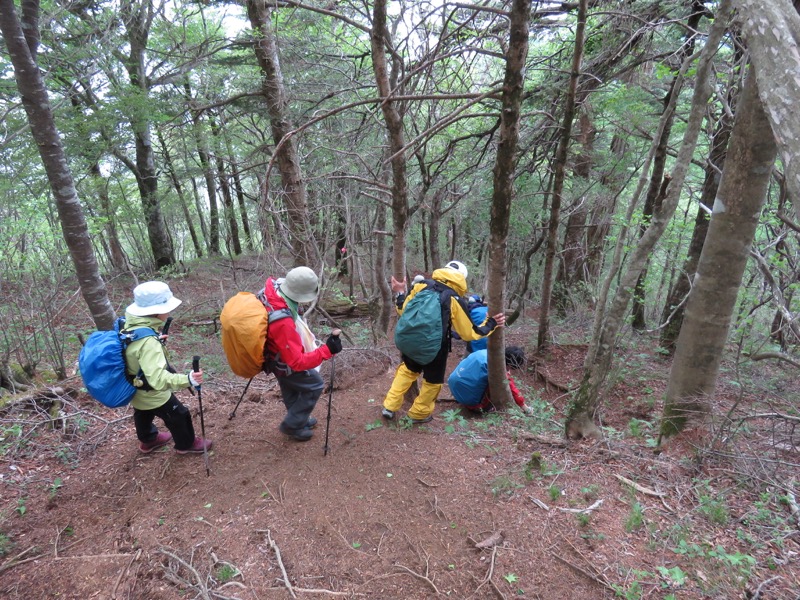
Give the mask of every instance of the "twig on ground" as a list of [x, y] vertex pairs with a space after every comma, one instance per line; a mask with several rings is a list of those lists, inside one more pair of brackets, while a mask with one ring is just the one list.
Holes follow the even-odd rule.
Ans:
[[395, 567], [407, 572], [413, 576], [422, 580], [426, 582], [434, 591], [438, 596], [440, 593], [438, 589], [431, 579], [427, 577], [428, 564], [426, 560], [426, 575], [423, 575], [412, 570], [405, 566], [395, 562]]
[[111, 599], [114, 600], [117, 596], [117, 590], [123, 578], [129, 571], [134, 562], [140, 558], [142, 551], [141, 547], [128, 563], [125, 568], [121, 570], [119, 575], [116, 580], [111, 592]]
[[604, 500], [603, 499], [599, 499], [591, 505], [587, 507], [582, 509], [577, 509], [557, 507], [560, 512], [574, 513], [588, 513], [593, 511], [599, 508], [603, 504]]
[[278, 546], [271, 537], [270, 530], [262, 530], [262, 532], [266, 534], [267, 539], [270, 548], [274, 553], [283, 577], [283, 582], [293, 599], [297, 597], [290, 581], [281, 557], [280, 550]]
[[781, 576], [777, 575], [766, 580], [759, 584], [750, 600], [758, 600], [760, 597], [763, 588], [765, 587], [773, 581], [781, 579]]
[[612, 591], [615, 591], [612, 586], [605, 581], [599, 577], [589, 573], [588, 572], [560, 556], [554, 553], [550, 553], [553, 557], [562, 562], [577, 572], [592, 580], [606, 588]]
[[549, 506], [539, 499], [532, 496], [528, 496], [534, 504], [540, 508], [541, 508], [546, 511], [550, 510]]
[[615, 473], [615, 477], [622, 482], [640, 492], [647, 495], [657, 497], [662, 497], [666, 494], [645, 487], [638, 484], [620, 475], [616, 474]]
[[19, 560], [24, 556], [37, 548], [34, 546], [32, 546], [27, 549], [6, 561], [3, 565], [0, 565], [0, 573], [1, 573], [11, 568], [40, 558], [44, 554], [38, 554], [32, 557], [23, 560]]
[[195, 588], [204, 600], [212, 600], [209, 591], [203, 579], [197, 570], [191, 565], [173, 553], [162, 548], [156, 551], [164, 555], [181, 565], [194, 576], [196, 583], [192, 583], [182, 578], [173, 569], [171, 563], [164, 567], [168, 578], [179, 585], [185, 585], [189, 587]]
[[439, 487], [439, 484], [430, 484], [424, 481], [422, 478], [418, 477], [416, 479], [425, 486], [431, 488]]
[[505, 596], [493, 581], [493, 575], [497, 550], [497, 546], [493, 546], [488, 571], [481, 582], [470, 597], [474, 596], [487, 583], [491, 585], [494, 590], [502, 600], [505, 600]]

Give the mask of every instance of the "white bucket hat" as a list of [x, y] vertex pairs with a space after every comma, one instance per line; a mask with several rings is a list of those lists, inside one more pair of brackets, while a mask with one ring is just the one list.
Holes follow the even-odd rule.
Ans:
[[135, 316], [146, 316], [169, 313], [183, 302], [175, 297], [166, 283], [155, 281], [150, 281], [141, 284], [136, 287], [133, 292], [135, 302], [128, 306], [126, 311]]
[[280, 290], [285, 296], [294, 301], [300, 303], [306, 303], [311, 302], [318, 296], [318, 277], [310, 267], [302, 266], [293, 269], [288, 272], [284, 280], [280, 285]]

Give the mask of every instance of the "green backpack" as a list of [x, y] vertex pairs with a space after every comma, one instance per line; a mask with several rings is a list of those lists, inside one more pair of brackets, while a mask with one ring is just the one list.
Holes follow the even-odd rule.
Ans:
[[457, 294], [447, 286], [438, 282], [426, 280], [426, 287], [415, 294], [406, 305], [395, 329], [394, 339], [396, 347], [406, 356], [420, 365], [425, 365], [433, 361], [441, 349], [443, 341], [449, 340], [450, 320], [450, 298]]

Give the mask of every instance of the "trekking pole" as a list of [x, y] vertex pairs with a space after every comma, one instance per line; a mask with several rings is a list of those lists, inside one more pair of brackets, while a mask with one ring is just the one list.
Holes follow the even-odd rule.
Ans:
[[[331, 360], [331, 376], [329, 384], [329, 396], [327, 410], [327, 415], [325, 439], [324, 452], [324, 456], [327, 456], [329, 448], [328, 444], [331, 415], [332, 396], [335, 373], [335, 355], [332, 355]], [[341, 335], [341, 330], [335, 328], [331, 333], [336, 336]]]
[[[173, 319], [172, 315], [166, 319], [160, 335], [165, 337], [168, 335], [169, 329], [173, 320]], [[161, 342], [165, 344], [165, 340]]]
[[246, 386], [239, 399], [234, 409], [230, 414], [229, 416], [229, 420], [232, 420], [235, 416], [237, 410], [246, 392], [255, 376], [248, 381]]
[[[210, 472], [206, 439], [204, 424], [204, 417], [202, 403], [202, 399], [201, 384], [194, 387], [196, 387], [198, 394], [198, 398], [201, 426], [201, 433], [203, 440], [203, 453], [207, 476], [210, 476]], [[200, 356], [196, 355], [193, 358], [192, 366], [193, 372], [199, 372], [199, 366]]]

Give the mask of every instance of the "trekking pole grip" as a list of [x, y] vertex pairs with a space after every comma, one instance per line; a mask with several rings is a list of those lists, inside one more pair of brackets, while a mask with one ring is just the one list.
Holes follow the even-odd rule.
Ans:
[[[200, 368], [199, 363], [200, 359], [200, 355], [194, 355], [192, 361], [192, 371], [195, 372], [199, 372]], [[198, 384], [197, 388], [199, 389], [200, 386]]]

